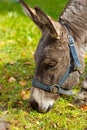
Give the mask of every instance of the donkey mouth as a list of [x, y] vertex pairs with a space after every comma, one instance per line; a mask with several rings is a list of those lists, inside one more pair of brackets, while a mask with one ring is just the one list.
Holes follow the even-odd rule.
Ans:
[[30, 106], [31, 106], [33, 110], [35, 110], [40, 113], [44, 113], [49, 112], [52, 107], [53, 106], [49, 105], [48, 108], [43, 107], [38, 105], [38, 103], [34, 101], [30, 101]]
[[36, 112], [44, 113], [48, 112], [53, 106], [55, 101], [58, 99], [59, 95], [57, 93], [56, 95], [48, 92], [46, 92], [43, 90], [41, 90], [35, 87], [32, 87], [31, 92], [30, 98], [29, 102], [31, 107], [33, 108], [31, 109], [38, 111]]

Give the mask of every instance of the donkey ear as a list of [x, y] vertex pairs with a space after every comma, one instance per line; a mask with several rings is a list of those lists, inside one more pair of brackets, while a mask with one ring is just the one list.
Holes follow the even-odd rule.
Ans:
[[21, 4], [25, 12], [33, 21], [33, 23], [34, 21], [37, 25], [39, 21], [38, 22], [38, 17], [35, 10], [31, 8], [28, 6], [27, 5], [23, 0], [19, 0], [19, 1]]
[[45, 13], [38, 8], [36, 6], [35, 10], [26, 5], [26, 4], [23, 0], [19, 0], [24, 10], [27, 14], [33, 21], [40, 29], [41, 31], [42, 29], [42, 33], [43, 32], [48, 30], [53, 37], [57, 37], [57, 33], [52, 21]]
[[52, 35], [55, 37], [57, 37], [57, 33], [53, 23], [53, 20], [48, 16], [40, 9], [37, 7], [35, 8], [36, 12], [36, 13], [39, 19], [39, 21], [43, 26], [42, 31], [48, 30], [51, 34]]

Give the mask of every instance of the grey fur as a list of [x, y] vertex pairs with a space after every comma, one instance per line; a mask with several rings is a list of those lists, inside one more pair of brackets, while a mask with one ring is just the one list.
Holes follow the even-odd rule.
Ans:
[[[23, 1], [24, 0], [20, 0], [20, 2], [30, 18], [32, 19], [35, 24], [39, 27], [42, 32], [42, 36], [40, 41], [39, 42], [36, 50], [34, 55], [35, 59], [36, 66], [34, 78], [36, 78], [38, 81], [48, 85], [52, 85], [58, 82], [58, 81], [66, 71], [67, 68], [70, 63], [70, 52], [68, 44], [67, 32], [66, 28], [62, 24], [58, 22], [53, 20], [42, 11], [38, 8], [32, 9], [26, 5]], [[84, 56], [87, 46], [87, 0], [70, 0], [68, 4], [63, 12], [60, 16], [60, 20], [61, 19], [69, 26], [71, 31], [70, 32], [73, 37], [74, 37], [75, 41], [75, 46], [82, 66], [81, 71], [82, 72], [83, 72], [85, 67]], [[33, 108], [40, 112], [45, 112], [49, 110], [53, 104], [56, 99], [61, 95], [57, 94], [52, 94], [39, 89], [34, 87], [32, 87], [30, 99], [30, 103]], [[62, 87], [66, 89], [72, 89], [73, 87], [74, 86], [79, 83], [79, 79], [80, 75], [78, 71], [76, 71], [72, 73]], [[87, 99], [87, 94], [85, 94], [85, 97], [80, 99]], [[81, 88], [87, 88], [87, 86], [81, 85], [83, 86], [85, 86]], [[79, 94], [80, 96], [81, 94], [81, 90]]]

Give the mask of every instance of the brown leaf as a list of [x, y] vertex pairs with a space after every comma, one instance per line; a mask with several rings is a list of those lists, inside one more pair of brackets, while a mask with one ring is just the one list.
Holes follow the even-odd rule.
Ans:
[[27, 83], [27, 81], [26, 80], [23, 80], [19, 81], [19, 83], [21, 86], [25, 86]]
[[27, 62], [26, 61], [24, 65], [31, 65], [32, 63], [28, 61]]
[[87, 105], [84, 105], [80, 107], [81, 109], [82, 110], [87, 111]]
[[4, 89], [3, 88], [2, 84], [1, 86], [0, 84], [0, 90]]
[[11, 77], [7, 80], [10, 82], [15, 82], [17, 80], [13, 77]]

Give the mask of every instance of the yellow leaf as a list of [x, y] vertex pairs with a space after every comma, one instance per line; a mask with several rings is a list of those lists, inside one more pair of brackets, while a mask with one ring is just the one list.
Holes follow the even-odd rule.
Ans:
[[31, 65], [31, 62], [27, 61], [26, 63], [25, 61], [25, 65]]
[[30, 95], [30, 90], [28, 89], [26, 90], [22, 90], [20, 94], [21, 98], [24, 100], [25, 100], [29, 99]]
[[27, 81], [25, 80], [21, 80], [19, 83], [20, 85], [25, 86], [27, 83]]
[[75, 106], [73, 104], [69, 103], [68, 102], [67, 107], [75, 108]]
[[87, 52], [84, 56], [85, 59], [87, 59]]
[[27, 55], [25, 54], [27, 53], [23, 52], [22, 51], [21, 56], [25, 57]]

